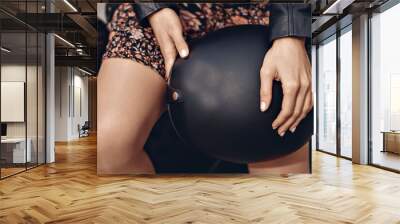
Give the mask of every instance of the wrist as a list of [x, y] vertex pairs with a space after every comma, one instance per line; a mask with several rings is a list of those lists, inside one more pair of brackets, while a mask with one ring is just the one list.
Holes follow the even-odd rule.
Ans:
[[168, 10], [172, 10], [167, 7], [163, 7], [165, 8], [161, 8], [155, 11], [149, 15], [148, 16], [147, 18], [150, 23], [151, 23], [153, 19], [154, 21], [156, 17], [157, 19], [157, 15], [160, 15], [164, 13], [167, 13]]
[[282, 38], [278, 38], [273, 41], [273, 46], [279, 45], [283, 44], [289, 46], [303, 46], [304, 48], [305, 42], [305, 38], [303, 37], [280, 37]]

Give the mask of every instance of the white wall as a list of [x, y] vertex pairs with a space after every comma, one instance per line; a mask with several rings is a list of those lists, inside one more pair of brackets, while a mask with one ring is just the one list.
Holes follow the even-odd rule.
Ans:
[[68, 120], [69, 112], [68, 110], [69, 106], [68, 102], [69, 98], [68, 94], [70, 90], [68, 90], [70, 82], [69, 69], [66, 67], [56, 67], [55, 70], [55, 141], [64, 141], [68, 140]]
[[1, 108], [5, 108], [1, 110], [1, 122], [25, 122], [24, 114], [25, 108], [24, 110], [25, 104], [24, 106], [25, 100], [25, 82], [7, 82], [1, 81]]
[[[28, 133], [28, 137], [30, 137], [29, 134], [35, 132], [36, 136], [36, 123], [37, 117], [36, 113], [32, 113], [32, 111], [36, 111], [37, 103], [36, 105], [36, 66], [29, 66], [25, 67], [25, 64], [5, 64], [1, 66], [1, 81], [5, 82], [10, 81], [26, 82], [25, 77], [27, 75], [29, 87], [32, 87], [27, 89], [27, 107]], [[25, 137], [25, 122], [7, 122], [7, 137]], [[1, 108], [1, 110], [5, 110], [7, 108]], [[32, 88], [33, 85], [35, 88]], [[31, 128], [32, 126], [32, 132]]]
[[[78, 124], [83, 125], [88, 119], [88, 78], [82, 75], [85, 75], [75, 68], [71, 67], [56, 67], [55, 93], [55, 141], [67, 141], [79, 138]], [[81, 111], [80, 113], [79, 106], [81, 104]]]
[[[1, 81], [18, 81], [25, 82], [26, 69], [25, 64], [21, 65], [21, 64], [6, 64], [1, 66]], [[25, 137], [25, 123], [23, 122], [10, 122], [12, 123], [7, 123], [7, 136], [10, 137]], [[28, 71], [32, 69], [32, 67], [28, 67]], [[5, 110], [5, 108], [1, 108], [1, 110]], [[30, 74], [30, 72], [27, 73]]]
[[[45, 132], [44, 128], [45, 124], [44, 115], [44, 79], [43, 81], [44, 76], [41, 66], [31, 65], [25, 66], [25, 64], [20, 64], [15, 63], [11, 64], [3, 64], [1, 67], [1, 82], [24, 82], [26, 86], [26, 108], [24, 104], [22, 109], [24, 114], [26, 112], [27, 119], [22, 122], [7, 122], [7, 138], [25, 138], [25, 134], [29, 140], [32, 153], [33, 162], [36, 162], [36, 158], [38, 158], [40, 163], [44, 162], [45, 139], [44, 138]], [[11, 109], [2, 107], [2, 111], [9, 109]], [[2, 95], [2, 98], [7, 96]]]
[[[85, 121], [88, 121], [88, 77], [84, 77], [80, 75], [83, 73], [79, 73], [77, 76], [75, 72], [74, 78], [74, 84], [73, 82], [75, 92], [74, 93], [75, 107], [72, 109], [76, 111], [75, 112], [72, 120], [72, 132], [71, 134], [76, 137], [78, 137], [79, 133], [77, 128], [78, 124], [83, 125]], [[80, 92], [80, 99], [78, 97], [78, 92], [77, 94], [78, 89]], [[79, 107], [81, 107], [81, 112], [79, 111]], [[80, 104], [78, 101], [80, 100]], [[74, 71], [76, 72], [77, 70]]]

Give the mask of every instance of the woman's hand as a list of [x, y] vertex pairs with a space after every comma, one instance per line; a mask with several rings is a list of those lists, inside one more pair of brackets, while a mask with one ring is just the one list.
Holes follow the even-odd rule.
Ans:
[[161, 50], [165, 62], [166, 76], [167, 81], [170, 77], [170, 73], [176, 58], [178, 51], [181, 58], [187, 57], [189, 53], [189, 49], [187, 44], [183, 37], [182, 26], [179, 18], [177, 14], [173, 10], [168, 8], [164, 8], [153, 14], [149, 16], [149, 22], [152, 28]]
[[268, 109], [272, 98], [272, 86], [273, 80], [281, 81], [283, 90], [283, 97], [282, 108], [272, 125], [272, 129], [278, 129], [279, 136], [284, 136], [287, 130], [294, 132], [299, 123], [308, 113], [312, 108], [313, 105], [311, 83], [311, 66], [304, 44], [304, 38], [288, 37], [284, 37], [275, 40], [272, 46], [266, 55], [260, 73], [261, 80], [260, 99], [260, 110], [264, 112]]

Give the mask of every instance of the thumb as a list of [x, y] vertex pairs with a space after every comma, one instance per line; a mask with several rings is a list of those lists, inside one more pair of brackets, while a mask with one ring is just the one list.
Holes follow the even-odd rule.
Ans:
[[261, 112], [265, 112], [269, 107], [271, 102], [272, 96], [272, 87], [274, 78], [276, 74], [276, 72], [273, 66], [263, 66], [260, 71], [260, 78], [261, 82], [260, 93], [260, 108]]

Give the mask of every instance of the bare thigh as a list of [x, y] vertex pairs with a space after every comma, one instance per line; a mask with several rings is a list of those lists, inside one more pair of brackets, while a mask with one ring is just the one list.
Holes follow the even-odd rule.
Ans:
[[248, 166], [250, 174], [282, 174], [305, 173], [309, 173], [309, 147], [308, 143], [296, 151], [288, 155], [276, 159], [263, 162], [251, 163]]
[[152, 128], [165, 108], [164, 96], [166, 88], [165, 82], [159, 74], [147, 66], [138, 63], [128, 59], [111, 58], [103, 61], [98, 78], [98, 122], [97, 145], [97, 168], [98, 174], [127, 174], [154, 173], [154, 169], [148, 157], [143, 148]]

